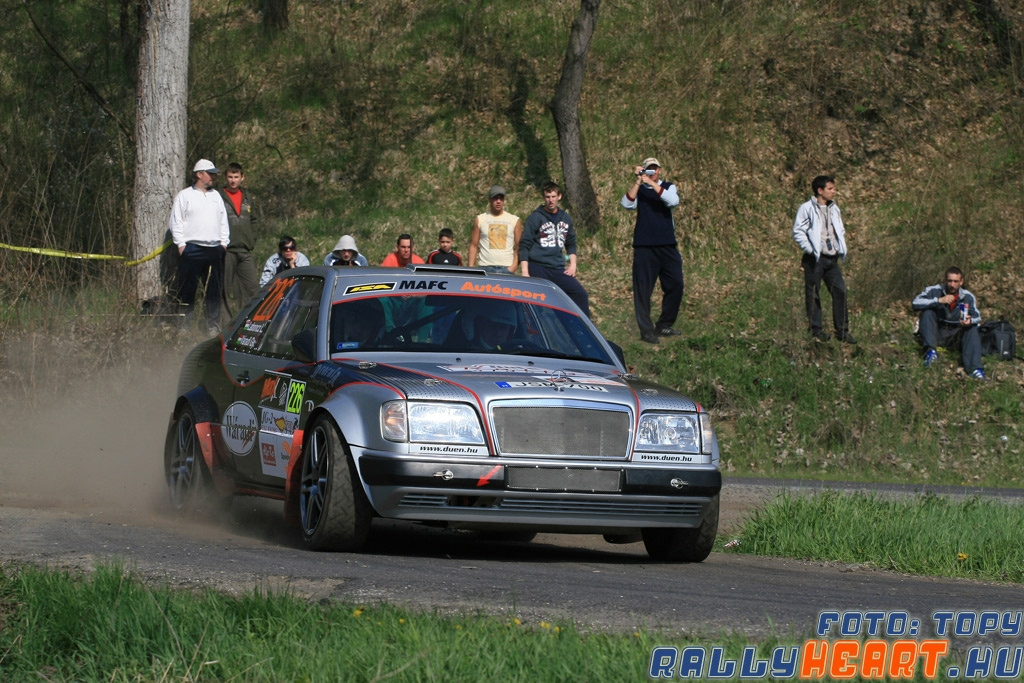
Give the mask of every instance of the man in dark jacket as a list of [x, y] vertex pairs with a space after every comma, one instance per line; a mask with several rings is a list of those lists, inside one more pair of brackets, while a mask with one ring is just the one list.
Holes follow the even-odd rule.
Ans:
[[963, 287], [963, 273], [958, 267], [952, 266], [945, 272], [945, 284], [937, 284], [927, 288], [915, 297], [912, 303], [913, 310], [920, 311], [918, 335], [924, 350], [924, 363], [926, 367], [930, 366], [938, 359], [937, 346], [960, 350], [964, 370], [976, 379], [986, 379], [981, 361], [981, 342], [978, 328], [981, 318], [974, 295]]
[[[633, 168], [634, 184], [621, 199], [620, 204], [628, 210], [635, 210], [637, 214], [633, 235], [633, 293], [635, 313], [642, 340], [654, 344], [659, 343], [659, 336], [671, 336], [681, 334], [673, 326], [678, 316], [684, 289], [684, 280], [681, 255], [678, 250], [672, 211], [679, 203], [677, 188], [673, 183], [661, 180], [661, 163], [652, 156]], [[651, 320], [651, 300], [656, 282], [660, 282], [663, 294], [660, 315], [656, 324]]]
[[526, 219], [519, 245], [519, 257], [523, 276], [547, 279], [558, 285], [589, 318], [590, 314], [588, 294], [576, 278], [577, 264], [576, 235], [571, 217], [559, 204], [562, 198], [562, 191], [558, 184], [549, 181], [543, 188], [544, 202]]
[[257, 221], [257, 217], [253, 212], [252, 196], [241, 186], [245, 177], [240, 163], [232, 162], [227, 167], [225, 177], [227, 185], [220, 190], [228, 217], [230, 240], [225, 257], [225, 292], [231, 314], [235, 312], [239, 306], [244, 305], [260, 288], [255, 258], [253, 253], [256, 242], [256, 236], [253, 224]]

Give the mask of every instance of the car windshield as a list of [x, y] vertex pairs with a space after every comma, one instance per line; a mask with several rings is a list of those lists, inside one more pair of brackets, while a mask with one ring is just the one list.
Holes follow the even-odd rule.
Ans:
[[378, 351], [482, 353], [555, 357], [614, 364], [601, 341], [584, 320], [574, 313], [531, 302], [473, 296], [438, 294], [396, 295], [345, 299], [332, 305], [329, 344], [332, 356], [350, 355], [354, 352]]

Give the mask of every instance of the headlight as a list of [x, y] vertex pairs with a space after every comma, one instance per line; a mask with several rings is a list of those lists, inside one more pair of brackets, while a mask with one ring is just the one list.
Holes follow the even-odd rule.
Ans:
[[482, 428], [475, 412], [471, 407], [461, 404], [409, 403], [402, 401], [391, 401], [382, 406], [381, 422], [383, 436], [389, 440], [399, 442], [477, 444], [484, 444]]
[[[702, 422], [695, 413], [679, 413], [677, 414], [644, 414], [640, 420], [636, 449], [642, 451], [666, 451], [686, 453], [701, 453], [701, 444]], [[710, 449], [710, 440], [707, 445]]]

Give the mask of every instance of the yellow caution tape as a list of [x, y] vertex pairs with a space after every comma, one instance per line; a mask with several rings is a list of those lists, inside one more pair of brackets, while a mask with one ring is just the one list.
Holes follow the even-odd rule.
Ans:
[[46, 256], [77, 259], [105, 260], [122, 261], [124, 266], [134, 266], [155, 258], [173, 243], [170, 239], [162, 245], [145, 256], [136, 260], [127, 260], [128, 257], [97, 254], [92, 254], [53, 249], [22, 247], [0, 243], [0, 248]]

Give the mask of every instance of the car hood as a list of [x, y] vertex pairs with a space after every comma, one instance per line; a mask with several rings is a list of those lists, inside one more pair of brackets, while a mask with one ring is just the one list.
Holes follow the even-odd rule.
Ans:
[[663, 386], [648, 382], [600, 364], [572, 361], [478, 356], [422, 361], [378, 362], [374, 365], [364, 363], [359, 366], [365, 378], [393, 386], [411, 399], [440, 400], [453, 397], [452, 392], [460, 389], [470, 392], [482, 401], [536, 399], [581, 400], [617, 403], [636, 407], [694, 411], [699, 409], [696, 403], [687, 397]]

